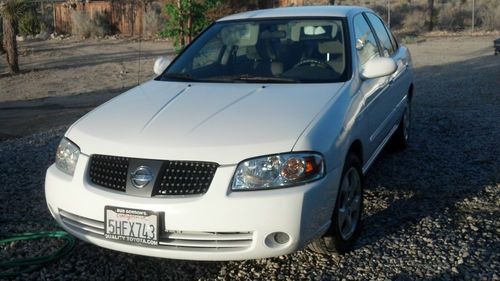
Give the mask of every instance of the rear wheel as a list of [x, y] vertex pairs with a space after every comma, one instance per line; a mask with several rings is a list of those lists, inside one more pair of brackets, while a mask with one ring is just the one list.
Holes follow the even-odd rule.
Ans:
[[327, 232], [322, 236], [313, 241], [308, 247], [314, 251], [323, 254], [328, 254], [337, 253], [342, 254], [350, 251], [357, 237], [360, 227], [360, 223], [363, 206], [363, 181], [361, 169], [361, 164], [359, 158], [351, 152], [347, 157], [342, 173], [342, 177], [332, 217], [331, 225]]

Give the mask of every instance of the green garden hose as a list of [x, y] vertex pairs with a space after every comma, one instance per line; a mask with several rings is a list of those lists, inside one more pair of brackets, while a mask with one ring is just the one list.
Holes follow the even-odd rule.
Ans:
[[0, 244], [6, 244], [17, 241], [34, 240], [44, 238], [58, 238], [65, 239], [66, 243], [60, 248], [49, 255], [16, 259], [5, 261], [0, 261], [0, 277], [9, 277], [18, 275], [24, 273], [28, 273], [36, 270], [40, 268], [45, 264], [56, 260], [70, 253], [75, 244], [75, 238], [66, 232], [64, 231], [46, 231], [42, 232], [26, 233], [12, 235], [5, 235], [0, 240]]

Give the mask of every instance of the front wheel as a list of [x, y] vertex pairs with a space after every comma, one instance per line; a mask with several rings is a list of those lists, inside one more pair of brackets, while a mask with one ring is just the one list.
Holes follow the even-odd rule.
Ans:
[[342, 254], [350, 251], [357, 237], [360, 228], [363, 205], [363, 179], [361, 169], [361, 163], [358, 157], [354, 154], [350, 153], [347, 157], [343, 168], [342, 177], [331, 221], [331, 225], [327, 232], [322, 236], [313, 241], [308, 247], [319, 254], [328, 254], [337, 253]]

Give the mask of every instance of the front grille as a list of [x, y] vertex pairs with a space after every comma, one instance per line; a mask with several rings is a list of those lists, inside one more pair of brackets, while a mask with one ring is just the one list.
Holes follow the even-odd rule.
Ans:
[[[218, 166], [218, 163], [191, 161], [170, 161], [163, 161], [157, 175], [155, 175], [155, 181], [151, 196], [167, 196], [190, 195], [197, 195], [207, 193]], [[127, 182], [127, 175], [130, 165], [131, 158], [101, 155], [96, 154], [90, 157], [89, 177], [92, 183], [110, 189], [126, 192]]]
[[127, 173], [129, 165], [129, 159], [124, 157], [119, 157], [100, 155], [93, 155], [90, 159], [90, 166], [89, 170], [90, 180], [95, 184], [108, 188], [116, 190], [125, 192], [126, 189]]
[[[240, 232], [219, 232], [197, 231], [161, 230], [159, 238], [159, 247], [163, 249], [201, 251], [229, 251], [242, 250], [250, 247], [253, 239], [253, 233], [248, 231]], [[59, 210], [61, 220], [65, 226], [71, 230], [87, 237], [90, 236], [95, 238], [104, 239], [104, 222], [87, 218], [70, 213], [63, 210]]]
[[216, 163], [204, 162], [172, 161], [165, 161], [159, 174], [155, 190], [153, 191], [153, 195], [177, 195], [200, 194], [206, 193], [210, 185], [218, 165]]

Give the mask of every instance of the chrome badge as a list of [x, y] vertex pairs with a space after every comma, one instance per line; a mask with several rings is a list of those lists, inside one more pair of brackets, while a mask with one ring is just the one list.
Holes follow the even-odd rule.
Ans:
[[141, 189], [142, 188], [149, 184], [153, 179], [153, 174], [150, 168], [146, 166], [139, 166], [135, 171], [131, 173], [131, 181], [134, 187]]

